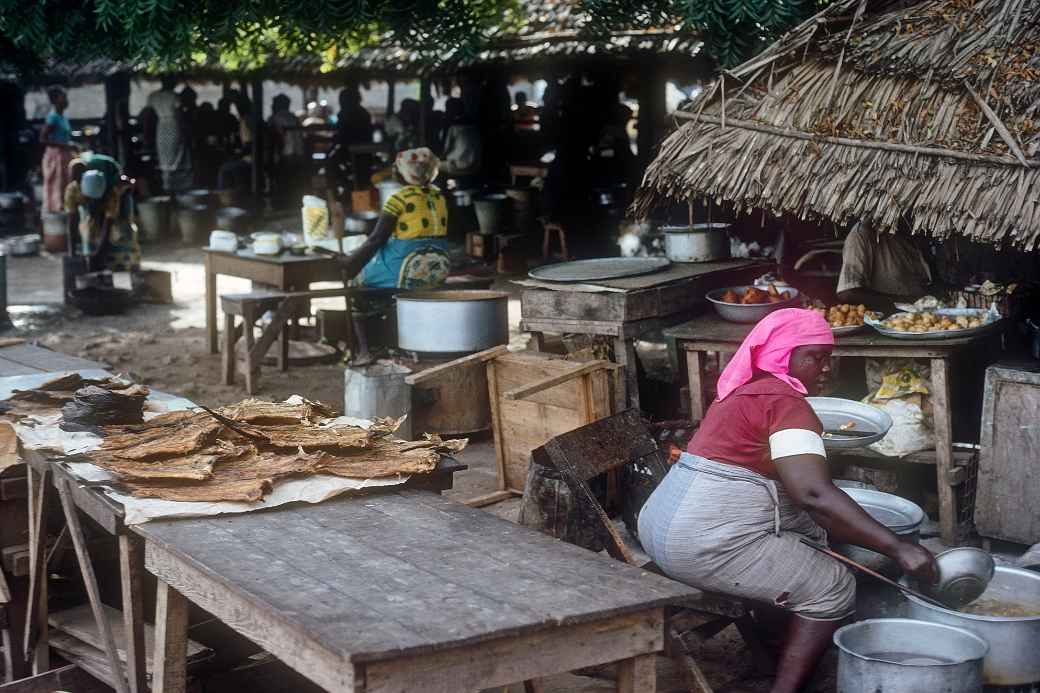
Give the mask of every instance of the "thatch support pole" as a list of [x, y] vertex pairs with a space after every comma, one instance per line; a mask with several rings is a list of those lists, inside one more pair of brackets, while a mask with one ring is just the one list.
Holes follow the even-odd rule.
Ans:
[[[727, 118], [724, 124], [731, 126], [778, 136], [824, 143], [925, 155], [930, 156], [959, 159], [973, 162], [1009, 166], [1024, 166], [1030, 168], [1040, 166], [1040, 162], [1032, 162], [1008, 157], [973, 153], [937, 147], [932, 147], [819, 135], [761, 124], [751, 121]], [[685, 120], [698, 121], [721, 126], [723, 121], [715, 116], [685, 112], [675, 112], [674, 117]]]
[[263, 190], [264, 186], [263, 167], [264, 156], [263, 137], [263, 111], [264, 105], [263, 82], [259, 79], [252, 81], [252, 112], [250, 113], [252, 134], [252, 190], [255, 208], [259, 210], [263, 208]]
[[990, 123], [1014, 155], [1022, 165], [1028, 165], [1026, 158], [1018, 143], [1002, 121], [983, 98], [965, 81], [964, 85], [966, 89], [971, 95]]
[[425, 147], [430, 145], [428, 127], [429, 129], [429, 110], [432, 110], [432, 106], [427, 103], [431, 98], [431, 81], [429, 77], [421, 77], [419, 84], [420, 117], [419, 124], [419, 137], [420, 145]]
[[388, 118], [395, 113], [395, 103], [396, 99], [395, 94], [396, 81], [391, 77], [387, 79], [387, 101], [385, 114], [385, 118]]

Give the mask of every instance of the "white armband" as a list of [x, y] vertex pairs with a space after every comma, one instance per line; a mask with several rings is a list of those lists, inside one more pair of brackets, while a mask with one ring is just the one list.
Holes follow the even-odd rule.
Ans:
[[770, 455], [772, 460], [795, 455], [808, 454], [820, 455], [826, 458], [826, 454], [823, 441], [820, 435], [813, 431], [805, 429], [785, 429], [769, 435]]

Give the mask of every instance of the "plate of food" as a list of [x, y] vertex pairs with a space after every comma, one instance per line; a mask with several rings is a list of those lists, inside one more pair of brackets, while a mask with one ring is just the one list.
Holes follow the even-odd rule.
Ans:
[[895, 313], [883, 319], [877, 319], [869, 316], [865, 317], [865, 322], [883, 335], [900, 339], [950, 339], [970, 336], [989, 330], [1001, 320], [999, 312], [992, 310], [965, 308], [941, 308], [933, 310]]
[[823, 438], [825, 449], [851, 449], [864, 447], [880, 440], [887, 434], [893, 423], [888, 413], [874, 406], [853, 400], [831, 397], [808, 397], [806, 399], [824, 426]]
[[865, 325], [865, 319], [868, 315], [876, 317], [876, 315], [870, 311], [862, 304], [855, 305], [851, 304], [838, 304], [828, 307], [819, 307], [823, 304], [819, 304], [813, 309], [825, 318], [831, 327], [833, 334], [838, 335], [850, 334], [861, 330]]
[[772, 283], [763, 288], [752, 286], [740, 286], [717, 289], [707, 293], [706, 297], [713, 305], [717, 313], [725, 320], [742, 323], [755, 323], [766, 315], [778, 309], [798, 306], [801, 296], [797, 289], [791, 288], [780, 290]]

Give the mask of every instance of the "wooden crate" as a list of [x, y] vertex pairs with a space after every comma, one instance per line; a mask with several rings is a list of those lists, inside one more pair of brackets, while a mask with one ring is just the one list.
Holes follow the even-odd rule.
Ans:
[[1040, 373], [995, 366], [987, 368], [984, 389], [979, 461], [974, 519], [978, 533], [982, 536], [1031, 545], [1040, 542], [1040, 513], [1036, 512], [1037, 500], [1040, 496], [1040, 476], [1037, 472], [1040, 457]]
[[487, 389], [498, 471], [498, 490], [486, 496], [471, 499], [466, 503], [480, 507], [523, 493], [532, 451], [556, 436], [613, 414], [616, 393], [621, 386], [620, 372], [622, 367], [606, 361], [575, 362], [553, 355], [536, 352], [510, 352], [503, 345], [407, 377], [405, 381], [414, 386], [428, 386], [452, 369], [473, 369], [479, 379], [482, 369]]

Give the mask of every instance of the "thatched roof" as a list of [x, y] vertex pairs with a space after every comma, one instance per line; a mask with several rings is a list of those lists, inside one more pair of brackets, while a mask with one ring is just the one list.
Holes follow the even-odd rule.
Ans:
[[686, 123], [663, 142], [637, 197], [636, 210], [643, 217], [662, 199], [707, 196], [732, 202], [742, 209], [758, 208], [810, 218], [826, 218], [842, 224], [865, 218], [881, 230], [894, 231], [905, 213], [913, 232], [943, 237], [956, 233], [976, 240], [1036, 249], [1040, 241], [1040, 114], [1040, 0], [929, 0], [909, 7], [884, 0], [839, 0], [755, 58], [729, 72], [678, 117]]

